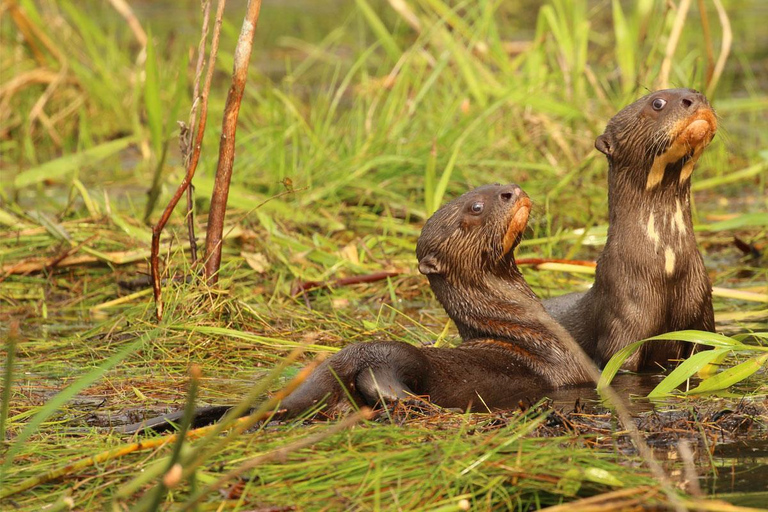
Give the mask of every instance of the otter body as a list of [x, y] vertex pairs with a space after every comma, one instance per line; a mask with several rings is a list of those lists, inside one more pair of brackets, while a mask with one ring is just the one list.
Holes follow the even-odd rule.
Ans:
[[[603, 135], [596, 140], [595, 147], [607, 156], [609, 163], [609, 225], [606, 246], [598, 259], [594, 285], [585, 293], [570, 294], [545, 301], [546, 310], [563, 325], [600, 366], [605, 364], [616, 352], [635, 341], [672, 331], [694, 329], [715, 332], [711, 293], [711, 284], [696, 244], [691, 217], [690, 200], [690, 177], [696, 162], [715, 134], [717, 123], [714, 112], [703, 95], [691, 89], [673, 89], [654, 92], [626, 107], [610, 120]], [[647, 343], [627, 361], [624, 367], [633, 370], [649, 369], [690, 355], [692, 344], [671, 341]]]
[[590, 379], [569, 354], [568, 343], [576, 344], [568, 333], [548, 315], [516, 267], [513, 252], [526, 226], [531, 204], [526, 194], [516, 185], [489, 185], [471, 191], [444, 206], [427, 221], [417, 244], [419, 271], [428, 276], [432, 290], [458, 328], [464, 342], [460, 347], [453, 349], [427, 347], [421, 348], [398, 342], [376, 342], [350, 345], [322, 364], [304, 384], [281, 403], [287, 417], [307, 410], [324, 399], [330, 410], [344, 404], [347, 393], [357, 405], [373, 405], [414, 395], [423, 396], [443, 407], [481, 410], [513, 407], [523, 398], [539, 398], [544, 391], [586, 382]]

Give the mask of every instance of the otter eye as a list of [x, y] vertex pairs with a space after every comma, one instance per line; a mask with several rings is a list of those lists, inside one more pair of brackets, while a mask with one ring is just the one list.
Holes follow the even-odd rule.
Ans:
[[479, 201], [474, 203], [470, 206], [470, 211], [474, 214], [481, 214], [484, 208], [484, 203]]
[[652, 103], [652, 108], [657, 111], [662, 110], [665, 106], [667, 102], [667, 101], [661, 98], [656, 98]]

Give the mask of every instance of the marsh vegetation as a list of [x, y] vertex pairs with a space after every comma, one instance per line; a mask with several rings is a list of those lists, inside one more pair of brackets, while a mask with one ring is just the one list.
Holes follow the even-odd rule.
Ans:
[[[380, 510], [538, 509], [566, 503], [570, 508], [639, 503], [725, 511], [722, 501], [758, 508], [767, 502], [765, 333], [768, 329], [768, 194], [768, 7], [758, 0], [724, 1], [733, 38], [728, 46], [717, 2], [584, 0], [445, 2], [441, 0], [264, 1], [239, 120], [219, 283], [207, 285], [190, 257], [183, 205], [176, 209], [161, 241], [164, 316], [157, 322], [151, 289], [136, 283], [147, 275], [151, 228], [184, 174], [178, 121], [188, 119], [201, 16], [198, 2], [130, 2], [137, 21], [129, 24], [108, 1], [20, 0], [0, 3], [0, 318], [2, 381], [0, 509], [95, 509]], [[383, 340], [452, 345], [460, 339], [416, 267], [415, 243], [424, 221], [445, 201], [484, 183], [520, 183], [534, 202], [528, 230], [517, 252], [526, 279], [541, 298], [589, 287], [593, 267], [551, 261], [594, 261], [606, 239], [606, 161], [593, 145], [611, 115], [649, 90], [669, 85], [705, 90], [719, 117], [720, 130], [694, 171], [692, 189], [695, 231], [713, 284], [718, 338], [684, 332], [682, 339], [719, 343], [723, 377], [705, 393], [684, 394], [700, 382], [681, 378], [645, 398], [665, 376], [618, 374], [615, 384], [631, 402], [640, 429], [663, 461], [674, 494], [650, 474], [599, 395], [565, 396], [505, 413], [469, 414], [410, 406], [338, 422], [266, 423], [244, 433], [171, 443], [145, 443], [133, 453], [119, 451], [132, 440], [100, 428], [198, 404], [235, 403], [282, 389], [308, 360], [358, 341]], [[216, 168], [223, 110], [245, 4], [233, 1], [226, 7], [193, 203], [198, 234], [204, 232]], [[386, 279], [348, 284], [340, 279], [384, 274]], [[729, 51], [720, 74], [716, 64], [725, 47]], [[176, 461], [182, 461], [180, 473], [168, 477]]]

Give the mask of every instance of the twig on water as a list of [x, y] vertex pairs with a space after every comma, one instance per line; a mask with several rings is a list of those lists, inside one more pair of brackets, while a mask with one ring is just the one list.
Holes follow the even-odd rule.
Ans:
[[242, 98], [247, 77], [248, 66], [252, 50], [253, 40], [261, 6], [261, 0], [250, 0], [235, 50], [232, 82], [227, 96], [222, 127], [218, 165], [213, 189], [206, 233], [205, 260], [205, 277], [211, 285], [217, 282], [221, 259], [221, 248], [228, 195], [234, 160], [236, 127]]
[[[216, 15], [205, 81], [202, 92], [199, 98], [200, 104], [200, 119], [198, 124], [191, 156], [187, 165], [187, 172], [163, 213], [159, 221], [153, 228], [150, 260], [154, 297], [156, 305], [156, 316], [158, 320], [162, 320], [163, 308], [161, 290], [159, 264], [159, 248], [160, 236], [172, 213], [184, 192], [189, 186], [194, 175], [199, 161], [207, 118], [208, 100], [211, 85], [214, 72], [219, 43], [222, 20], [226, 0], [219, 0]], [[211, 10], [205, 10], [204, 14], [206, 18]], [[193, 103], [197, 104], [198, 98], [194, 98]], [[203, 26], [207, 28], [207, 19]]]
[[295, 284], [291, 290], [291, 295], [296, 296], [304, 293], [310, 290], [321, 288], [331, 288], [363, 283], [368, 283], [375, 282], [400, 275], [404, 273], [403, 271], [384, 271], [368, 274], [339, 278], [323, 281], [302, 281]]

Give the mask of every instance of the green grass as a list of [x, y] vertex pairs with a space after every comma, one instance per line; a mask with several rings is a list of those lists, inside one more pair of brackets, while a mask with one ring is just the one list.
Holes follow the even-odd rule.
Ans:
[[[71, 0], [40, 4], [20, 0], [28, 19], [58, 52], [35, 39], [44, 61], [39, 63], [8, 15], [0, 18], [0, 54], [14, 56], [0, 63], [0, 331], [7, 338], [10, 319], [20, 320], [10, 394], [2, 489], [127, 441], [95, 430], [71, 438], [68, 431], [125, 411], [179, 409], [185, 405], [191, 364], [202, 368], [197, 400], [207, 403], [237, 403], [299, 344], [305, 347], [305, 359], [360, 341], [394, 339], [417, 344], [456, 334], [415, 266], [414, 247], [422, 223], [440, 204], [474, 186], [496, 181], [520, 183], [536, 204], [519, 256], [591, 259], [599, 253], [607, 225], [606, 162], [592, 147], [610, 116], [656, 83], [673, 15], [661, 0], [630, 3], [553, 0], [539, 10], [497, 1], [459, 2], [411, 0], [404, 3], [419, 22], [418, 32], [385, 1], [359, 0], [324, 6], [264, 5], [241, 113], [228, 224], [234, 228], [225, 246], [222, 279], [215, 290], [196, 282], [165, 285], [166, 318], [155, 326], [150, 294], [125, 290], [117, 284], [146, 272], [150, 231], [144, 222], [150, 186], [157, 179], [157, 205], [164, 206], [182, 176], [175, 121], [188, 117], [191, 85], [189, 50], [197, 45], [200, 18], [195, 1], [160, 16], [145, 5], [137, 14], [154, 42], [144, 55], [122, 19], [103, 2], [89, 2], [87, 11]], [[537, 417], [532, 411], [494, 427], [497, 418], [448, 413], [414, 417], [400, 425], [369, 421], [324, 438], [328, 424], [270, 426], [230, 441], [164, 498], [169, 505], [187, 502], [192, 494], [250, 457], [271, 452], [315, 433], [320, 440], [251, 470], [228, 506], [234, 510], [286, 504], [305, 509], [457, 510], [464, 498], [475, 508], [535, 509], [611, 490], [657, 484], [618, 448], [595, 448], [592, 437], [572, 433], [553, 439], [525, 435]], [[766, 265], [744, 257], [732, 244], [734, 234], [766, 253], [766, 132], [762, 127], [768, 103], [760, 18], [732, 14], [759, 8], [758, 2], [728, 2], [736, 37], [730, 61], [712, 99], [722, 127], [693, 174], [696, 232], [715, 286], [765, 295], [768, 291]], [[172, 447], [112, 460], [13, 496], [14, 503], [30, 511], [71, 497], [79, 510], [139, 505], [168, 465]], [[242, 15], [234, 4], [227, 11], [201, 162], [195, 184], [199, 234], [204, 226], [216, 162], [222, 111]], [[705, 89], [705, 46], [694, 7], [677, 50], [671, 76], [673, 85]], [[741, 342], [745, 333], [768, 330], [766, 304], [741, 298], [715, 297], [718, 330]], [[383, 270], [404, 271], [388, 281], [309, 293], [310, 308], [289, 293], [297, 280], [322, 280]], [[164, 275], [190, 273], [182, 208], [177, 209], [163, 239]], [[524, 268], [525, 276], [540, 296], [557, 295], [589, 284], [588, 274]], [[740, 384], [735, 398], [766, 395], [765, 373], [762, 369]], [[734, 369], [764, 348], [737, 346], [722, 363]], [[19, 265], [38, 264], [38, 269], [67, 254], [57, 268], [7, 274]], [[276, 390], [297, 372], [296, 363], [268, 387]], [[201, 509], [212, 508], [222, 497], [215, 491], [205, 493]], [[19, 76], [37, 77], [12, 91], [1, 88]], [[46, 121], [30, 115], [44, 93]], [[180, 448], [181, 460], [203, 444], [191, 441]], [[672, 404], [698, 404], [703, 398], [674, 397]], [[720, 35], [714, 10], [708, 14], [715, 39]], [[263, 202], [285, 191], [288, 177], [295, 192]], [[529, 41], [522, 54], [509, 43]]]

